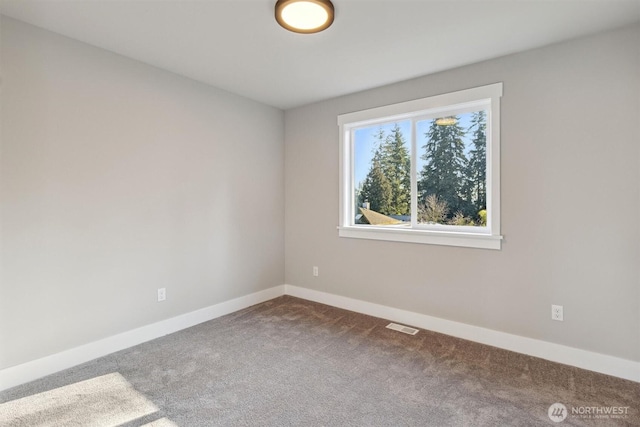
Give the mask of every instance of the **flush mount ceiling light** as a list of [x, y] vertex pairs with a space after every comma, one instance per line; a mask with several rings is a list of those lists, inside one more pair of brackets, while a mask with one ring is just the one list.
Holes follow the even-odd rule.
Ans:
[[275, 18], [280, 25], [286, 29], [294, 32], [307, 34], [320, 32], [326, 29], [333, 23], [334, 17], [334, 7], [330, 0], [278, 0], [275, 6]]

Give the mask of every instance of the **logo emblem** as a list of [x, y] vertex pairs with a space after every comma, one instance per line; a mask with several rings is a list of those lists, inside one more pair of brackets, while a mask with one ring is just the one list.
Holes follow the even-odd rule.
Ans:
[[549, 407], [548, 412], [548, 417], [554, 422], [558, 423], [563, 421], [568, 417], [568, 412], [566, 406], [561, 403], [554, 403]]

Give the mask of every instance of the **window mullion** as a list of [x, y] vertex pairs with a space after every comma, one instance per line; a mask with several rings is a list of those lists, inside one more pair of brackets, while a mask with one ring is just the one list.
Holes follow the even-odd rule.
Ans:
[[416, 124], [416, 120], [412, 118], [411, 123], [411, 192], [411, 227], [415, 228], [417, 224], [418, 201], [417, 190], [417, 147]]
[[348, 220], [351, 225], [355, 224], [355, 216], [357, 215], [358, 211], [355, 205], [356, 203], [355, 188], [356, 190], [355, 175], [355, 150], [354, 146], [355, 140], [354, 131], [350, 129], [349, 134], [349, 141], [348, 146], [349, 152], [348, 157], [349, 167], [348, 171], [349, 175], [349, 181], [350, 185], [349, 192], [349, 202], [348, 215]]

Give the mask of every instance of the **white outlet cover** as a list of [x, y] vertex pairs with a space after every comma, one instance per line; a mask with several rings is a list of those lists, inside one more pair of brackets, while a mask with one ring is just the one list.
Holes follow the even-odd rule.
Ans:
[[552, 305], [551, 316], [552, 320], [561, 321], [563, 321], [563, 306], [557, 305]]

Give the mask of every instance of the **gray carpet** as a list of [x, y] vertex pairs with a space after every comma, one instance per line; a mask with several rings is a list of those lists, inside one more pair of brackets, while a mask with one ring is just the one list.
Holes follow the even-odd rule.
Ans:
[[[155, 412], [120, 425], [127, 427], [147, 425], [176, 425], [182, 427], [217, 426], [529, 426], [569, 425], [576, 426], [640, 425], [640, 385], [635, 383], [427, 331], [411, 336], [385, 328], [387, 321], [291, 297], [284, 296], [191, 328], [99, 359], [22, 386], [0, 393], [1, 403], [117, 372], [142, 396], [158, 408]], [[614, 407], [629, 407], [625, 418], [589, 418], [571, 415], [572, 408]], [[548, 416], [548, 407], [555, 402], [564, 403], [570, 414], [562, 423], [553, 423]], [[72, 425], [51, 420], [52, 426]]]

